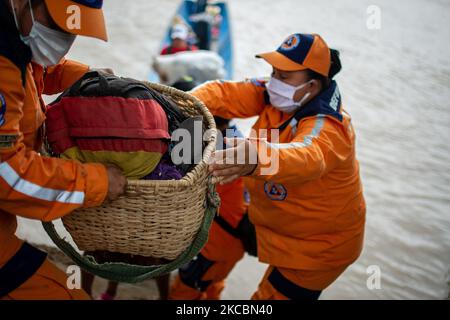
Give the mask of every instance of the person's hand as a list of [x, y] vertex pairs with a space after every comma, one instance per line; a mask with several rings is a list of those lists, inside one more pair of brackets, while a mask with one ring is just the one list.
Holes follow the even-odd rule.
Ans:
[[212, 159], [209, 165], [209, 172], [216, 177], [222, 177], [220, 184], [225, 184], [231, 182], [240, 177], [251, 174], [255, 169], [257, 165], [257, 150], [255, 145], [248, 139], [236, 138], [225, 138], [226, 144], [232, 147], [217, 151], [212, 155]]
[[106, 198], [109, 202], [110, 201], [116, 200], [119, 196], [125, 193], [125, 191], [127, 184], [127, 180], [120, 169], [118, 167], [111, 165], [106, 165], [107, 172], [108, 176], [108, 193]]
[[92, 68], [88, 71], [96, 71], [102, 74], [107, 75], [114, 75], [114, 71], [110, 68]]

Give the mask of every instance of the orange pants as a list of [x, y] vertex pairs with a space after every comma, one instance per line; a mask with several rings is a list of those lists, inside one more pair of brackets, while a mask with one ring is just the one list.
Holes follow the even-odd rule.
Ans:
[[0, 300], [88, 300], [91, 298], [82, 290], [71, 290], [66, 287], [67, 275], [59, 269], [47, 259], [45, 261], [35, 274], [25, 282], [18, 288], [5, 296], [0, 298]]
[[231, 235], [223, 229], [214, 221], [211, 228], [208, 242], [196, 259], [192, 261], [180, 269], [178, 274], [170, 289], [169, 300], [219, 300], [222, 292], [225, 286], [225, 280], [236, 264], [244, 256], [244, 249], [241, 240]]
[[[173, 283], [169, 295], [169, 299], [174, 300], [218, 300], [225, 285], [224, 281], [235, 265], [243, 256], [244, 250], [240, 240], [232, 236], [214, 222], [210, 232], [210, 239], [197, 258], [179, 270], [179, 274]], [[269, 266], [256, 292], [252, 296], [252, 300], [317, 300], [323, 290], [336, 280], [346, 267], [327, 270], [298, 270]]]

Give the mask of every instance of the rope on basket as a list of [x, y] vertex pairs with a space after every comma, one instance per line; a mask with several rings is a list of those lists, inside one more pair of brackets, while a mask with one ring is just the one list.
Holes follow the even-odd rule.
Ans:
[[112, 281], [132, 283], [136, 283], [165, 274], [177, 269], [190, 261], [199, 253], [206, 243], [208, 239], [208, 234], [215, 215], [217, 214], [217, 209], [220, 204], [220, 199], [215, 190], [211, 177], [208, 177], [208, 186], [206, 200], [206, 208], [204, 217], [200, 229], [191, 245], [179, 256], [174, 260], [166, 264], [160, 265], [145, 266], [122, 263], [106, 263], [98, 264], [92, 256], [83, 256], [68, 242], [60, 237], [55, 228], [53, 222], [42, 222], [43, 226], [50, 237], [57, 246], [62, 251], [75, 262], [78, 266], [91, 273], [98, 276]]

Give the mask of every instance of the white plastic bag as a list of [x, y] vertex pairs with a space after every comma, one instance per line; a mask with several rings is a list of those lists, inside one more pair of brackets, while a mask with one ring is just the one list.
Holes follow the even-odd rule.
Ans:
[[220, 79], [225, 76], [224, 61], [217, 53], [211, 51], [201, 50], [196, 51], [187, 51], [174, 54], [164, 55], [156, 57], [154, 63], [154, 67], [160, 76], [162, 83], [170, 85], [186, 76], [192, 77], [196, 82], [201, 83], [210, 80]]

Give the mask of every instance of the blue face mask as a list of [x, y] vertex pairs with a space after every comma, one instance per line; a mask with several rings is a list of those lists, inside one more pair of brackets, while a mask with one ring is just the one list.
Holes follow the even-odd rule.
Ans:
[[[28, 46], [29, 46], [32, 52], [32, 57], [33, 61], [45, 67], [46, 67], [58, 64], [67, 53], [75, 40], [76, 36], [68, 33], [58, 31], [47, 27], [36, 21], [35, 21], [32, 7], [29, 0], [30, 9], [33, 25], [29, 35], [25, 36], [20, 35], [23, 42]], [[19, 31], [19, 26], [13, 4], [13, 0], [10, 0], [16, 25]]]

